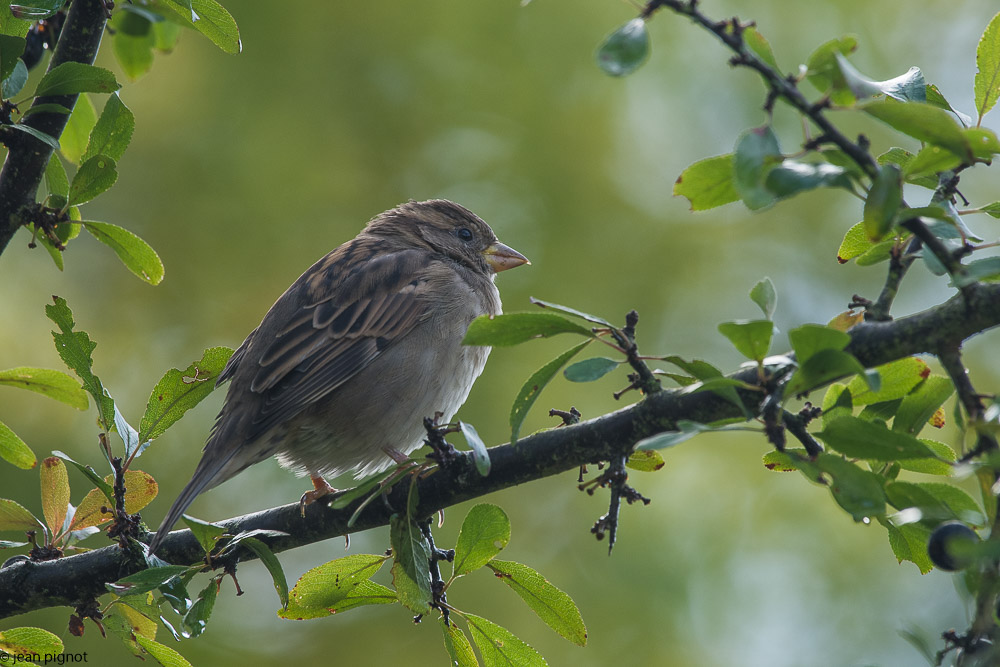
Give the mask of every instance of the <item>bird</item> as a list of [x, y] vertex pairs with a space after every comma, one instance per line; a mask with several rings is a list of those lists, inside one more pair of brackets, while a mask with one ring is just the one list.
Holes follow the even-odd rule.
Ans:
[[357, 479], [388, 469], [422, 444], [425, 429], [423, 419], [437, 414], [448, 423], [466, 399], [488, 358], [490, 347], [461, 345], [467, 328], [476, 317], [502, 313], [496, 273], [530, 263], [525, 256], [499, 241], [490, 226], [467, 208], [445, 199], [405, 202], [372, 218], [355, 238], [337, 247], [306, 270], [273, 304], [262, 320], [230, 357], [216, 384], [231, 383], [193, 476], [168, 511], [148, 549], [152, 555], [189, 505], [203, 492], [225, 482], [252, 465], [277, 455], [279, 464], [311, 479], [315, 490], [302, 495], [304, 504], [334, 490], [325, 479], [352, 471]]

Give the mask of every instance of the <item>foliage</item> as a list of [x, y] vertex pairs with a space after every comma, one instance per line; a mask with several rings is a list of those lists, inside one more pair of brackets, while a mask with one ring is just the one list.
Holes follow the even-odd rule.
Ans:
[[[961, 571], [976, 602], [973, 622], [966, 633], [944, 633], [938, 664], [953, 650], [958, 664], [1000, 639], [994, 614], [1000, 589], [998, 517], [1000, 402], [973, 389], [959, 354], [961, 335], [929, 348], [945, 372], [937, 374], [922, 357], [906, 356], [869, 368], [853, 346], [860, 323], [888, 322], [899, 286], [916, 260], [960, 295], [971, 299], [975, 288], [1000, 281], [1000, 262], [962, 220], [978, 212], [1000, 218], [1000, 202], [958, 203], [962, 173], [987, 166], [1000, 151], [1000, 139], [981, 123], [1000, 98], [1000, 13], [988, 23], [977, 49], [972, 90], [976, 117], [960, 113], [916, 67], [882, 81], [864, 74], [850, 61], [859, 43], [850, 35], [821, 43], [797, 70], [780, 69], [770, 44], [757, 27], [738, 20], [712, 22], [693, 1], [649, 0], [640, 14], [607, 36], [596, 52], [599, 68], [615, 77], [632, 74], [651, 58], [649, 23], [664, 9], [691, 19], [734, 52], [732, 64], [758, 72], [764, 82], [766, 123], [738, 134], [732, 152], [699, 160], [681, 172], [672, 190], [698, 212], [740, 201], [750, 211], [767, 209], [808, 191], [823, 189], [863, 200], [837, 251], [839, 262], [886, 266], [886, 286], [876, 302], [855, 298], [851, 310], [826, 323], [804, 323], [788, 332], [792, 351], [773, 355], [778, 293], [769, 277], [754, 284], [748, 295], [764, 317], [721, 322], [716, 330], [746, 361], [746, 372], [727, 374], [711, 363], [670, 354], [640, 354], [636, 341], [637, 313], [629, 313], [623, 326], [565, 305], [533, 300], [544, 312], [510, 313], [472, 322], [465, 344], [514, 347], [541, 338], [570, 336], [574, 343], [528, 377], [510, 405], [510, 443], [517, 444], [529, 412], [559, 372], [569, 382], [594, 382], [625, 367], [629, 370], [625, 392], [709, 396], [725, 407], [715, 419], [664, 418], [649, 436], [618, 442], [605, 471], [579, 488], [609, 488], [610, 505], [591, 531], [614, 546], [621, 502], [649, 501], [627, 483], [625, 468], [652, 473], [664, 467], [663, 451], [704, 433], [749, 430], [763, 435], [769, 448], [762, 461], [771, 472], [799, 472], [808, 482], [829, 490], [834, 503], [856, 522], [881, 526], [893, 557], [920, 570]], [[499, 624], [450, 604], [446, 594], [459, 579], [484, 569], [509, 588], [553, 631], [579, 647], [587, 644], [587, 630], [574, 601], [528, 565], [496, 558], [511, 540], [510, 520], [499, 506], [478, 503], [467, 513], [453, 551], [438, 549], [420, 499], [420, 481], [447, 465], [416, 464], [365, 481], [330, 504], [336, 511], [364, 498], [347, 523], [349, 530], [365, 506], [395, 485], [407, 485], [407, 503], [389, 518], [391, 550], [386, 554], [352, 554], [312, 568], [290, 589], [276, 553], [287, 533], [270, 530], [227, 531], [225, 526], [185, 517], [203, 558], [194, 564], [170, 565], [147, 553], [137, 514], [159, 491], [153, 476], [130, 467], [148, 446], [212, 391], [233, 350], [213, 347], [183, 370], [171, 369], [154, 385], [136, 430], [93, 369], [96, 344], [78, 325], [66, 301], [56, 296], [46, 310], [58, 355], [78, 379], [57, 370], [21, 366], [0, 372], [0, 385], [26, 389], [82, 410], [97, 407], [97, 439], [110, 476], [58, 452], [42, 460], [9, 428], [0, 422], [0, 458], [18, 469], [39, 468], [41, 519], [14, 499], [0, 499], [0, 530], [25, 534], [28, 541], [1, 541], [0, 548], [30, 549], [22, 558], [47, 561], [84, 548], [77, 544], [105, 527], [127, 558], [141, 561], [141, 570], [106, 584], [110, 600], [98, 616], [131, 654], [167, 665], [188, 664], [180, 654], [155, 639], [161, 625], [176, 639], [198, 637], [205, 632], [223, 582], [241, 558], [258, 557], [271, 577], [284, 620], [317, 619], [365, 606], [399, 604], [417, 617], [438, 614], [446, 652], [455, 665], [546, 664], [540, 653]], [[83, 62], [53, 62], [26, 98], [11, 102], [28, 84], [30, 31], [65, 19], [64, 3], [38, 0], [32, 5], [9, 5], [0, 26], [0, 141], [11, 147], [21, 140], [50, 153], [42, 178], [45, 190], [21, 220], [62, 271], [67, 247], [83, 230], [110, 248], [130, 272], [153, 286], [165, 277], [163, 262], [149, 244], [121, 225], [85, 219], [80, 208], [113, 188], [136, 125], [118, 92], [122, 87], [112, 71]], [[241, 52], [240, 34], [232, 15], [214, 0], [151, 0], [110, 10], [111, 49], [128, 79], [137, 80], [150, 71], [155, 55], [174, 49], [182, 29], [195, 29], [227, 54]], [[0, 631], [0, 650], [13, 655], [60, 654], [62, 641], [38, 627]], [[875, 156], [866, 139], [851, 140], [830, 120], [830, 110], [854, 114], [858, 122], [888, 127], [901, 144]], [[772, 117], [778, 101], [794, 109], [811, 128], [788, 151]], [[926, 436], [946, 422], [945, 404], [955, 396], [954, 420], [974, 444], [966, 451]], [[489, 480], [492, 454], [472, 424], [458, 423], [480, 477]], [[73, 506], [69, 466], [94, 486]], [[66, 116], [65, 130], [53, 135], [37, 128], [32, 118]], [[390, 559], [391, 587], [374, 581]], [[575, 357], [596, 343], [610, 356]], [[967, 477], [979, 485], [978, 499], [959, 485]], [[78, 608], [70, 629], [81, 635], [84, 615]], [[569, 427], [581, 416], [573, 410], [559, 415]], [[99, 115], [89, 95], [108, 96]], [[109, 441], [113, 432], [123, 440], [119, 456]], [[822, 390], [820, 406], [802, 400]], [[208, 580], [189, 590], [197, 576], [208, 571]], [[449, 577], [441, 576], [440, 562], [452, 564]], [[806, 82], [816, 90], [810, 98], [799, 88]]]

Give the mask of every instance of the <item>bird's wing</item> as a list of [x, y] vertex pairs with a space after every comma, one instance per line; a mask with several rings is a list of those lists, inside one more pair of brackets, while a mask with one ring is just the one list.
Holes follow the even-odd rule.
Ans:
[[253, 418], [249, 440], [290, 419], [341, 385], [372, 362], [386, 347], [404, 336], [426, 317], [430, 301], [423, 297], [427, 288], [425, 270], [434, 259], [429, 253], [412, 249], [385, 254], [349, 268], [346, 276], [336, 262], [308, 279], [302, 287], [306, 296], [281, 330], [269, 340], [254, 341], [261, 349], [257, 370], [250, 380], [249, 390], [262, 396], [258, 413]]

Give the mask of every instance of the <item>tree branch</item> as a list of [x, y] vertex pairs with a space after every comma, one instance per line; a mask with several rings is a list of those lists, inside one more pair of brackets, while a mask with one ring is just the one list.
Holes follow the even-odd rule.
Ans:
[[[583, 464], [605, 461], [630, 450], [636, 441], [675, 428], [677, 420], [686, 419], [705, 423], [743, 415], [739, 408], [711, 392], [690, 393], [684, 390], [662, 390], [629, 407], [580, 423], [533, 434], [513, 444], [489, 449], [493, 467], [488, 477], [480, 477], [469, 453], [463, 453], [452, 463], [419, 482], [419, 515], [426, 516], [458, 503], [579, 467]], [[848, 350], [867, 368], [915, 354], [933, 353], [1000, 324], [1000, 285], [972, 284], [968, 290], [929, 310], [889, 322], [865, 322], [851, 329]], [[117, 546], [111, 546], [45, 563], [17, 560], [0, 570], [0, 618], [52, 606], [74, 606], [106, 592], [104, 585], [141, 569], [142, 563], [131, 562]], [[371, 502], [350, 529], [347, 522], [363, 498], [337, 511], [317, 502], [308, 507], [303, 519], [298, 502], [221, 522], [232, 533], [260, 528], [288, 533], [285, 537], [265, 539], [276, 552], [388, 524], [391, 514], [406, 507], [407, 484], [399, 484], [386, 495], [386, 502]], [[173, 563], [196, 563], [204, 558], [201, 549], [189, 530], [171, 532], [158, 554]], [[751, 384], [758, 381], [758, 369], [752, 366], [730, 376]], [[754, 404], [759, 395], [742, 389], [747, 404]], [[255, 557], [248, 552], [238, 552], [238, 561]]]
[[[31, 221], [31, 209], [35, 203], [35, 196], [53, 151], [50, 146], [23, 132], [8, 132], [5, 138], [8, 153], [0, 174], [0, 255], [4, 251], [13, 236], [21, 226]], [[49, 70], [65, 62], [93, 63], [97, 55], [107, 19], [107, 9], [103, 0], [74, 0], [71, 4], [61, 35], [49, 64]], [[68, 120], [67, 114], [40, 112], [29, 116], [23, 123], [55, 138], [60, 137]], [[72, 110], [79, 96], [75, 94], [39, 97], [34, 100], [32, 107], [55, 103]]]

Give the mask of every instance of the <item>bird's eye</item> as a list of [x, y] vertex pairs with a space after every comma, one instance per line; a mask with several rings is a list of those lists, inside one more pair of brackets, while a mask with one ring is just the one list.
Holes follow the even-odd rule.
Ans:
[[456, 232], [457, 236], [463, 241], [467, 242], [472, 240], [474, 235], [467, 227], [461, 227]]

